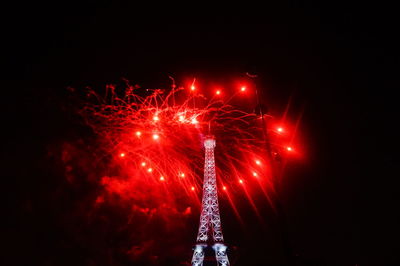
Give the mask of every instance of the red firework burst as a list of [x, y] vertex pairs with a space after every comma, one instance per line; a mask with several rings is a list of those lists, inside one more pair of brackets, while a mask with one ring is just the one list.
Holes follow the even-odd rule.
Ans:
[[104, 97], [91, 90], [89, 94], [91, 99], [81, 112], [98, 137], [99, 143], [98, 153], [103, 161], [108, 165], [109, 172], [100, 179], [106, 193], [118, 195], [123, 201], [132, 201], [144, 208], [157, 208], [161, 206], [194, 205], [199, 204], [203, 172], [204, 155], [202, 149], [202, 140], [206, 134], [214, 134], [217, 140], [216, 157], [217, 173], [220, 191], [227, 197], [236, 214], [238, 214], [230, 194], [243, 190], [250, 201], [249, 186], [259, 186], [268, 198], [267, 189], [272, 186], [271, 173], [272, 162], [268, 159], [262, 134], [264, 125], [260, 122], [267, 119], [271, 127], [269, 133], [273, 157], [280, 159], [284, 153], [294, 153], [295, 149], [286, 143], [288, 130], [279, 123], [274, 123], [272, 116], [266, 116], [262, 119], [257, 115], [234, 106], [230, 103], [251, 89], [246, 86], [241, 86], [230, 96], [219, 88], [211, 92], [212, 96], [207, 97], [200, 93], [195, 81], [186, 88], [173, 86], [171, 90], [153, 90], [130, 86], [121, 94], [117, 94], [115, 86], [108, 86]]

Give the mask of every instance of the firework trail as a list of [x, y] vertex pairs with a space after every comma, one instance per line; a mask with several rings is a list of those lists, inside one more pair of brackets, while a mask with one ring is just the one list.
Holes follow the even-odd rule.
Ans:
[[[200, 205], [204, 160], [204, 154], [202, 142], [205, 136], [209, 134], [216, 136], [217, 146], [216, 151], [216, 167], [219, 193], [222, 200], [227, 201], [240, 221], [240, 214], [236, 207], [236, 194], [244, 195], [256, 213], [258, 212], [250, 192], [253, 187], [259, 187], [268, 199], [268, 190], [273, 189], [270, 170], [262, 134], [262, 124], [259, 115], [235, 104], [248, 91], [244, 86], [231, 95], [220, 89], [214, 90], [211, 96], [206, 96], [199, 92], [195, 80], [186, 87], [177, 87], [173, 78], [172, 89], [145, 89], [138, 86], [131, 86], [127, 80], [124, 89], [109, 84], [102, 95], [91, 89], [87, 89], [80, 114], [96, 135], [96, 148], [92, 148], [96, 160], [92, 165], [102, 165], [101, 170], [96, 171], [100, 189], [94, 204], [98, 207], [110, 203], [122, 206], [130, 206], [127, 217], [127, 224], [136, 223], [141, 215], [146, 217], [139, 230], [130, 234], [144, 240], [136, 245], [126, 247], [124, 252], [135, 259], [150, 250], [152, 254], [157, 253], [157, 244], [149, 241], [152, 236], [140, 237], [141, 232], [147, 232], [155, 227], [149, 220], [158, 219], [166, 225], [181, 224], [181, 228], [185, 227], [185, 217], [191, 214], [193, 208], [198, 209]], [[274, 154], [279, 156], [285, 147], [280, 138], [271, 138]], [[273, 130], [276, 136], [282, 135], [284, 129], [278, 127]], [[161, 234], [172, 233], [167, 227]], [[273, 121], [273, 117], [268, 116], [269, 121]], [[183, 250], [174, 250], [178, 254]], [[268, 123], [275, 127], [276, 123]]]

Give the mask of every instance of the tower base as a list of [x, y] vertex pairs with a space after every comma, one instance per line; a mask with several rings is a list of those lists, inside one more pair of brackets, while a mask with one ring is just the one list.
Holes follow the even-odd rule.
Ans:
[[[192, 266], [206, 266], [211, 265], [226, 266], [230, 266], [229, 261], [227, 255], [227, 246], [222, 243], [217, 243], [212, 246], [212, 248], [206, 244], [200, 243], [201, 244], [196, 244], [195, 248], [194, 246], [194, 251], [192, 259]], [[210, 256], [212, 251], [212, 249], [215, 254], [215, 256]]]

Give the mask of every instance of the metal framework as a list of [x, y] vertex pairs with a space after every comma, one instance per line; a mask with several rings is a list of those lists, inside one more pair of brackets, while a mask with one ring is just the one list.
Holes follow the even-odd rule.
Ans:
[[[213, 242], [212, 248], [214, 249], [217, 262], [217, 265], [222, 266], [228, 266], [229, 262], [226, 251], [227, 247], [225, 246], [222, 232], [217, 190], [215, 165], [214, 150], [216, 143], [215, 139], [211, 136], [207, 136], [204, 142], [205, 152], [204, 178], [203, 185], [203, 190], [202, 207], [200, 219], [199, 229], [197, 237], [197, 243], [194, 249], [192, 260], [192, 266], [203, 266], [205, 249], [208, 245], [208, 243]], [[209, 235], [212, 235], [212, 239], [209, 239]]]

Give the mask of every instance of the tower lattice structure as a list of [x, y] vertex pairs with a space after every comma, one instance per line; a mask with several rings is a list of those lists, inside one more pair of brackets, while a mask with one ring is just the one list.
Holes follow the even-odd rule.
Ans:
[[207, 136], [204, 142], [205, 154], [204, 176], [202, 205], [199, 228], [197, 237], [197, 241], [192, 258], [192, 266], [202, 266], [205, 255], [205, 249], [211, 244], [215, 254], [217, 265], [222, 266], [226, 266], [230, 265], [227, 255], [227, 248], [224, 242], [221, 225], [221, 221], [218, 200], [215, 165], [214, 150], [216, 143], [215, 138], [211, 136]]

